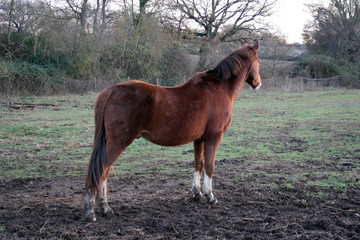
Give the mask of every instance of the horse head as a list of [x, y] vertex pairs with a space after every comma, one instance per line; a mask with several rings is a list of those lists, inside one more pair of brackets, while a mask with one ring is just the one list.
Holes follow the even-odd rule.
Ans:
[[257, 53], [259, 46], [258, 42], [256, 41], [254, 45], [249, 47], [252, 52], [252, 56], [251, 61], [252, 61], [247, 77], [245, 81], [255, 90], [258, 90], [261, 86], [262, 84], [259, 72], [259, 69], [260, 61], [258, 57]]

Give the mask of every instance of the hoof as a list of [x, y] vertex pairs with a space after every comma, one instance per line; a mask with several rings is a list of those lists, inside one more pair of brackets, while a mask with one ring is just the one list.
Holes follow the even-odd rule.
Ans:
[[85, 216], [85, 221], [91, 222], [95, 222], [96, 220], [95, 213], [92, 211], [88, 211]]
[[203, 195], [201, 194], [203, 193], [197, 193], [193, 195], [193, 200], [199, 202], [200, 202], [201, 199]]
[[206, 195], [207, 201], [208, 204], [213, 205], [217, 204], [218, 202], [218, 201], [211, 193], [210, 195]]
[[105, 216], [107, 216], [114, 215], [114, 211], [108, 206], [106, 207], [104, 207], [102, 215], [103, 214]]
[[113, 210], [112, 210], [107, 202], [101, 202], [99, 205], [99, 206], [102, 210], [102, 214], [105, 216], [111, 215], [114, 214]]
[[208, 204], [213, 205], [218, 204], [218, 200], [216, 198], [212, 198], [214, 199], [208, 200]]

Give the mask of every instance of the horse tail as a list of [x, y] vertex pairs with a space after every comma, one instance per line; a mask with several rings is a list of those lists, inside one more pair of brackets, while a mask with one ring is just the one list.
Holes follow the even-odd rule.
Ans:
[[106, 89], [100, 93], [95, 103], [95, 129], [94, 142], [92, 154], [89, 163], [86, 181], [85, 186], [86, 190], [90, 190], [90, 191], [95, 193], [97, 192], [101, 192], [101, 187], [100, 183], [104, 173], [104, 168], [106, 148], [106, 136], [104, 124], [104, 110], [108, 100], [112, 92], [111, 89]]

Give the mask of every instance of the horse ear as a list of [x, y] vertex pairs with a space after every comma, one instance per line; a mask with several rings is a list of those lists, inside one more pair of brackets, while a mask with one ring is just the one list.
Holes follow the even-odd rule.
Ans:
[[252, 48], [256, 53], [259, 47], [259, 44], [257, 40], [256, 40]]

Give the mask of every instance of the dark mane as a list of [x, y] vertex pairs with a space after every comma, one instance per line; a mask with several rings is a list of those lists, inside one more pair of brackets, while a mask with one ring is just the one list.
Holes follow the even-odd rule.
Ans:
[[246, 60], [250, 58], [251, 51], [250, 50], [249, 45], [247, 45], [233, 52], [227, 57], [224, 59], [214, 68], [205, 72], [207, 76], [208, 76], [213, 80], [217, 82], [224, 82], [231, 78], [231, 77], [236, 76], [242, 71], [246, 63]]

